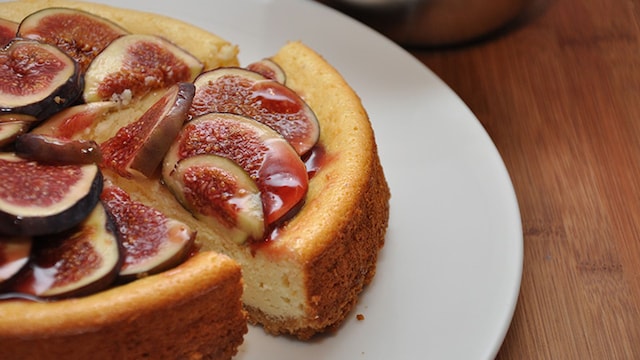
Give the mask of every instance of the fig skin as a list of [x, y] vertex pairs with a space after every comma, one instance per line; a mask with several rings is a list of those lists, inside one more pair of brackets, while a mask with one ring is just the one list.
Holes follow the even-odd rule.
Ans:
[[105, 101], [116, 101], [126, 106], [132, 101], [142, 97], [155, 90], [166, 89], [180, 82], [192, 82], [203, 69], [203, 64], [195, 57], [183, 49], [163, 38], [157, 36], [140, 34], [133, 34], [120, 37], [108, 45], [91, 63], [85, 74], [85, 83], [83, 93], [84, 102]]
[[56, 46], [76, 61], [79, 67], [80, 73], [84, 73], [93, 59], [116, 38], [128, 34], [128, 31], [108, 19], [78, 9], [51, 7], [34, 12], [24, 18], [17, 29], [17, 35], [22, 38], [35, 40]]
[[89, 295], [105, 289], [114, 283], [122, 263], [122, 251], [117, 232], [108, 213], [101, 203], [97, 203], [94, 208], [81, 223], [67, 231], [35, 238], [31, 258], [27, 265], [11, 282], [8, 293], [19, 293], [47, 299], [57, 299]]
[[231, 159], [244, 169], [257, 184], [261, 194], [266, 224], [272, 224], [284, 216], [305, 198], [308, 187], [308, 175], [304, 164], [292, 146], [279, 134], [271, 128], [248, 117], [226, 113], [208, 113], [192, 120], [185, 125], [165, 157], [162, 172], [163, 179], [167, 180], [179, 161], [192, 156], [207, 154], [217, 155]]
[[102, 161], [102, 157], [99, 145], [94, 140], [72, 140], [60, 139], [46, 135], [32, 133], [28, 133], [19, 136], [16, 140], [14, 145], [16, 154], [23, 158], [36, 161], [40, 163], [53, 165], [76, 164], [89, 164], [94, 163], [99, 165]]
[[295, 92], [278, 81], [268, 79], [256, 72], [240, 68], [219, 68], [202, 73], [195, 79], [196, 92], [189, 115], [193, 118], [204, 114], [214, 112], [231, 113], [249, 117], [274, 129], [286, 139], [301, 157], [305, 155], [319, 141], [320, 129], [316, 115], [304, 100]]
[[50, 234], [67, 230], [75, 226], [86, 218], [87, 214], [96, 206], [103, 186], [103, 177], [96, 164], [56, 166], [41, 164], [23, 159], [12, 153], [1, 153], [0, 158], [0, 173], [3, 180], [0, 184], [0, 234], [15, 236], [33, 236]]
[[[81, 95], [83, 80], [75, 61], [55, 46], [32, 40], [16, 39], [0, 50], [0, 90], [0, 112], [7, 114], [24, 114], [33, 116], [38, 120], [42, 120], [73, 104]], [[39, 63], [43, 63], [47, 66], [35, 66]]]
[[171, 144], [178, 134], [187, 118], [187, 113], [191, 105], [195, 89], [193, 83], [180, 83], [173, 86], [136, 121], [119, 129], [115, 136], [101, 144], [101, 148], [104, 155], [104, 166], [115, 170], [120, 176], [127, 177], [137, 176], [150, 177], [155, 173]]

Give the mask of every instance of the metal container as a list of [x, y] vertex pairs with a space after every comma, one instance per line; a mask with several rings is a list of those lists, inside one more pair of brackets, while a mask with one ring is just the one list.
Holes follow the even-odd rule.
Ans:
[[522, 12], [525, 6], [530, 1], [524, 0], [322, 0], [322, 2], [335, 8], [367, 24], [402, 45], [409, 46], [438, 46], [456, 44], [473, 40], [497, 30], [504, 26]]

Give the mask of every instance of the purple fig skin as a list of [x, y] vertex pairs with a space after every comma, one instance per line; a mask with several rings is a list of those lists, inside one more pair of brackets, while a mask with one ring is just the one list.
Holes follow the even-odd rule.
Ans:
[[[73, 104], [80, 97], [83, 86], [83, 79], [79, 72], [79, 68], [74, 60], [53, 45], [45, 44], [32, 40], [16, 39], [4, 48], [0, 49], [0, 98], [0, 112], [7, 114], [23, 114], [35, 116], [38, 120], [42, 120]], [[48, 64], [45, 66], [33, 66], [35, 60]]]
[[102, 157], [99, 145], [94, 140], [64, 140], [49, 136], [40, 134], [26, 133], [17, 138], [15, 144], [15, 151], [18, 156], [41, 163], [54, 165], [77, 164], [101, 164]]
[[21, 158], [14, 154], [6, 153], [0, 155], [0, 176], [3, 180], [0, 184], [0, 234], [14, 236], [33, 236], [50, 234], [67, 230], [82, 222], [99, 201], [99, 196], [103, 186], [103, 176], [96, 164], [56, 166], [41, 164]]

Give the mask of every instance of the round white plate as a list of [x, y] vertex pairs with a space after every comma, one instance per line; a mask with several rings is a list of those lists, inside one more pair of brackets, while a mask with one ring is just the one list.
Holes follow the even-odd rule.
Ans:
[[[390, 225], [386, 244], [381, 254], [376, 277], [363, 294], [356, 309], [337, 333], [308, 343], [265, 335], [261, 328], [252, 327], [236, 358], [241, 360], [324, 359], [492, 359], [499, 349], [511, 320], [519, 290], [522, 266], [522, 232], [518, 205], [508, 173], [494, 145], [476, 118], [459, 98], [427, 68], [398, 46], [367, 27], [337, 12], [310, 0], [142, 1], [102, 0], [112, 5], [161, 13], [201, 26], [239, 45], [242, 64], [272, 55], [288, 40], [302, 40], [320, 53], [340, 71], [361, 97], [375, 130], [381, 158], [392, 193]], [[356, 320], [357, 313], [365, 316], [364, 320]]]

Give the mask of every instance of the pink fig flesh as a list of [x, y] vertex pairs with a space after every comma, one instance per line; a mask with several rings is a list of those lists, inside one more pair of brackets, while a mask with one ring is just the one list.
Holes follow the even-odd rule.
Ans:
[[196, 155], [213, 154], [231, 159], [244, 169], [257, 184], [261, 193], [266, 223], [271, 224], [280, 219], [304, 199], [308, 186], [308, 179], [305, 165], [290, 144], [280, 135], [272, 129], [247, 117], [225, 113], [210, 113], [192, 120], [184, 126], [165, 158], [163, 169], [163, 178], [168, 178], [180, 160]]
[[179, 221], [168, 217], [159, 211], [134, 200], [122, 189], [114, 185], [106, 185], [100, 199], [112, 215], [122, 241], [124, 254], [124, 262], [119, 274], [122, 279], [130, 279], [156, 273], [175, 266], [183, 261], [192, 249], [196, 233], [185, 224]]
[[265, 231], [265, 222], [260, 192], [255, 182], [244, 169], [231, 160], [217, 155], [196, 155], [179, 161], [165, 182], [181, 204], [190, 211], [200, 220], [207, 222], [218, 228], [223, 228], [235, 243], [263, 239]]
[[38, 134], [49, 135], [59, 139], [80, 139], [88, 137], [86, 133], [93, 123], [100, 121], [108, 112], [115, 108], [116, 104], [112, 102], [96, 102], [77, 105], [64, 109], [50, 117], [31, 130], [31, 133]]
[[130, 177], [139, 173], [148, 178], [156, 171], [168, 149], [182, 127], [187, 117], [187, 113], [194, 95], [194, 86], [190, 83], [180, 83], [175, 85], [136, 121], [118, 130], [115, 136], [104, 142], [101, 146], [105, 161], [104, 165], [117, 171], [121, 176]]
[[15, 38], [18, 28], [18, 23], [11, 21], [6, 19], [0, 18], [0, 47], [6, 46], [9, 42]]
[[73, 58], [78, 64], [82, 73], [84, 72], [94, 58], [109, 44], [115, 39], [128, 33], [127, 31], [109, 20], [81, 10], [68, 8], [55, 8], [51, 7], [34, 12], [23, 19], [18, 30], [18, 35], [24, 38], [33, 39], [56, 46]]
[[293, 147], [301, 157], [305, 154], [318, 142], [320, 130], [316, 116], [311, 109], [297, 93], [277, 81], [267, 79], [259, 74], [249, 70], [237, 68], [220, 68], [201, 74], [195, 81], [196, 91], [190, 113], [191, 118], [208, 113], [214, 112], [231, 113], [249, 117], [272, 128], [282, 135]]

